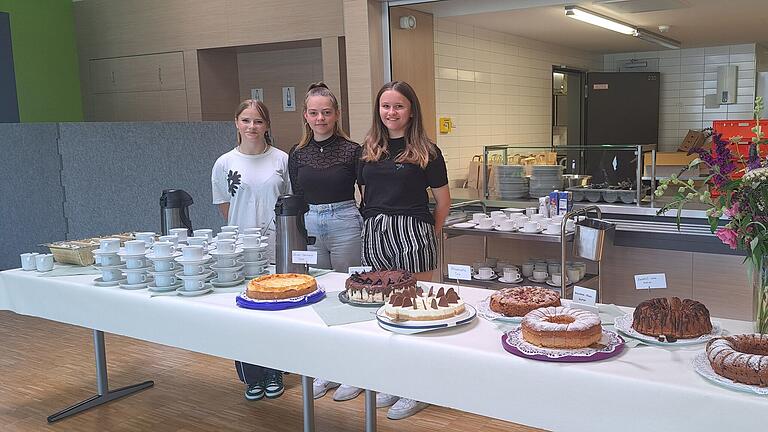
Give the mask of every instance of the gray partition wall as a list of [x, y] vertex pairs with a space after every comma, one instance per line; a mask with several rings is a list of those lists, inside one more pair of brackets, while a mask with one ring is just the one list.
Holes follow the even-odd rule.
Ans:
[[63, 212], [63, 191], [60, 178], [60, 160], [57, 148], [58, 124], [9, 124], [0, 124], [0, 205], [0, 240], [3, 246], [0, 250], [0, 269], [20, 267], [19, 254], [25, 252], [42, 252], [46, 249], [39, 246], [39, 244], [66, 238], [66, 227]]

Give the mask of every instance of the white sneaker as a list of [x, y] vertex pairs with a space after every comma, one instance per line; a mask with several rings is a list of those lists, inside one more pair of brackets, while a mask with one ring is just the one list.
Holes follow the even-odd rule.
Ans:
[[388, 407], [394, 404], [398, 401], [399, 397], [384, 393], [376, 393], [376, 408]]
[[339, 386], [340, 384], [319, 378], [315, 378], [313, 382], [313, 390], [314, 400], [322, 397], [326, 394], [328, 390]]
[[345, 401], [353, 399], [357, 397], [363, 390], [363, 389], [347, 385], [342, 385], [334, 392], [333, 399], [336, 401]]
[[409, 417], [429, 406], [430, 404], [406, 398], [401, 398], [388, 410], [387, 417], [392, 420], [397, 420]]

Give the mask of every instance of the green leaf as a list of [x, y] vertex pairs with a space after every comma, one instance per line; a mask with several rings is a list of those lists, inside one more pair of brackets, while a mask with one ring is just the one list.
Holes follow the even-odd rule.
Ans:
[[719, 224], [719, 218], [710, 218], [709, 220], [710, 224], [710, 228], [712, 233], [716, 232], [717, 229]]

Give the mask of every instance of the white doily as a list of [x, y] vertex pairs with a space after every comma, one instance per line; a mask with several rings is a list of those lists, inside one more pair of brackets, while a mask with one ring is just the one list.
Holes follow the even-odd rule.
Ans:
[[618, 348], [623, 346], [623, 342], [619, 336], [613, 331], [603, 330], [599, 348], [594, 347], [590, 347], [578, 349], [558, 349], [541, 347], [531, 344], [524, 340], [521, 333], [523, 331], [519, 328], [510, 331], [506, 333], [507, 343], [527, 355], [534, 356], [534, 355], [545, 356], [550, 358], [573, 357], [591, 357], [598, 353], [612, 353]]
[[500, 321], [514, 323], [520, 323], [524, 317], [509, 317], [496, 312], [490, 309], [490, 296], [480, 301], [477, 305], [477, 313], [483, 318], [490, 321]]
[[725, 377], [719, 375], [713, 370], [705, 352], [702, 352], [695, 356], [692, 362], [694, 370], [703, 377], [717, 384], [727, 388], [743, 392], [754, 393], [761, 395], [768, 395], [768, 387], [761, 387], [754, 385], [743, 384], [735, 382]]
[[667, 346], [675, 346], [694, 345], [706, 343], [713, 338], [721, 335], [722, 329], [719, 322], [712, 321], [712, 330], [709, 334], [703, 335], [697, 338], [685, 339], [678, 339], [674, 342], [662, 342], [656, 337], [642, 334], [636, 331], [632, 327], [632, 323], [633, 319], [631, 315], [627, 314], [616, 318], [614, 323], [616, 329], [633, 338], [652, 344]]

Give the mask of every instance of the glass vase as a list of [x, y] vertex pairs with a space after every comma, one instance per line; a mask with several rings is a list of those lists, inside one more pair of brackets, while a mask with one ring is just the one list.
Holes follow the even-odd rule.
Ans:
[[757, 258], [751, 262], [753, 296], [753, 308], [754, 331], [757, 333], [768, 333], [768, 254]]

